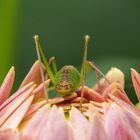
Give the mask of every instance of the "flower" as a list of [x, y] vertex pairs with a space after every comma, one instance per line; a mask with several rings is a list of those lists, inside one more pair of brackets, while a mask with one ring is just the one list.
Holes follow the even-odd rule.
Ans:
[[[44, 85], [41, 81], [41, 77], [40, 72], [39, 63], [40, 62], [36, 61], [16, 92], [10, 96], [11, 90], [13, 85], [14, 79], [15, 74], [14, 67], [11, 68], [2, 84], [0, 88], [0, 140], [67, 140], [139, 140], [140, 136], [140, 113], [136, 106], [130, 100], [124, 90], [124, 75], [118, 68], [113, 68], [106, 74], [104, 78], [99, 81], [95, 86], [96, 87], [90, 88], [84, 85], [84, 88], [79, 88], [76, 92], [66, 96], [62, 97], [55, 97], [51, 99], [47, 102], [44, 97]], [[132, 79], [135, 91], [139, 101], [140, 101], [140, 75], [133, 69], [131, 69]], [[45, 85], [48, 90], [50, 80], [46, 78]], [[84, 89], [84, 95], [82, 105], [80, 104], [81, 100], [81, 93]]]

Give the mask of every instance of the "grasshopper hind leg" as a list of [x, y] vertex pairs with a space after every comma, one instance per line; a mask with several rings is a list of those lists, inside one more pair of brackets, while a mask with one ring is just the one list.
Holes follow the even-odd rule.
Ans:
[[95, 74], [97, 84], [100, 86], [99, 79], [99, 74], [106, 80], [109, 85], [110, 83], [110, 82], [106, 77], [101, 71], [100, 68], [99, 70], [95, 63], [91, 61], [87, 61], [87, 63], [93, 70]]

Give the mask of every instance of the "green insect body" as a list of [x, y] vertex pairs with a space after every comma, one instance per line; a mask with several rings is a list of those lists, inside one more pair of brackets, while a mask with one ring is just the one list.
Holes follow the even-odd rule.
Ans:
[[[36, 35], [34, 36], [36, 47], [38, 58], [40, 61], [40, 66], [41, 64], [41, 58], [43, 59], [44, 64], [46, 68], [47, 73], [50, 79], [52, 84], [55, 87], [49, 88], [51, 89], [55, 89], [56, 92], [61, 94], [63, 95], [67, 95], [72, 93], [78, 89], [78, 87], [82, 86], [82, 87], [84, 86], [85, 72], [86, 63], [87, 57], [87, 48], [89, 40], [90, 37], [87, 35], [85, 35], [85, 39], [84, 52], [82, 65], [80, 73], [74, 66], [68, 65], [67, 65], [63, 67], [58, 71], [57, 70], [56, 64], [54, 59], [53, 59], [54, 57], [51, 58], [49, 62], [48, 61], [45, 56], [43, 51], [42, 48], [41, 44], [40, 44], [38, 35]], [[52, 63], [53, 70], [52, 70], [50, 65], [51, 65]], [[41, 53], [41, 57], [40, 56]], [[44, 79], [43, 80], [44, 82]]]
[[69, 65], [67, 65], [63, 67], [56, 73], [54, 80], [54, 84], [56, 92], [61, 93], [59, 94], [67, 95], [73, 92], [79, 87], [80, 79], [80, 74], [78, 70], [73, 66]]

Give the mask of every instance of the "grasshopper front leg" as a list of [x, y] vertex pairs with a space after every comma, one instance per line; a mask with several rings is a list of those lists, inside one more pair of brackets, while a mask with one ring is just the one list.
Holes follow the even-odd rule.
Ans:
[[39, 41], [39, 36], [37, 35], [35, 35], [34, 38], [36, 45], [39, 50], [39, 54], [40, 53], [42, 58], [47, 71], [48, 75], [50, 79], [54, 86], [54, 75], [52, 71], [48, 61], [45, 56], [41, 45]]
[[58, 71], [57, 69], [56, 60], [54, 56], [49, 59], [49, 64], [51, 68], [51, 64], [55, 75]]
[[[56, 60], [54, 56], [50, 58], [49, 61], [49, 66], [51, 67], [52, 66], [54, 74], [56, 75], [57, 71], [58, 73], [56, 62]], [[48, 91], [51, 91], [55, 89], [55, 88], [56, 87], [52, 86], [48, 88]]]
[[[48, 103], [48, 94], [45, 84], [45, 78], [42, 68], [42, 64], [41, 57], [42, 57], [44, 64], [46, 68], [47, 73], [53, 85], [54, 85], [54, 73], [53, 73], [48, 61], [47, 60], [45, 56], [41, 45], [39, 41], [39, 37], [40, 36], [36, 35], [33, 37], [35, 42], [37, 55], [38, 57], [38, 59], [40, 63], [40, 70], [42, 81], [43, 84], [44, 82], [44, 89], [45, 97]], [[53, 59], [53, 64], [54, 72], [57, 72], [56, 63], [55, 65], [54, 61]], [[54, 87], [53, 87], [52, 87], [47, 90], [49, 91], [54, 89]]]

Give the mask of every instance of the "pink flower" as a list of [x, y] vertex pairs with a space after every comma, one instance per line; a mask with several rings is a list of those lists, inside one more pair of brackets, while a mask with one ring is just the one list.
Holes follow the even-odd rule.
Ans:
[[[0, 140], [67, 140], [139, 140], [140, 136], [140, 113], [138, 110], [128, 97], [124, 90], [124, 75], [121, 71], [116, 68], [112, 68], [105, 76], [108, 81], [102, 79], [94, 88], [84, 87], [84, 97], [83, 101], [82, 106], [80, 106], [81, 94], [81, 88], [71, 95], [62, 97], [57, 97], [50, 99], [48, 104], [44, 98], [43, 84], [41, 83], [41, 79], [39, 67], [39, 63], [37, 60], [23, 81], [19, 89], [15, 93], [10, 96], [11, 89], [13, 84], [15, 72], [13, 66], [10, 70], [0, 88]], [[133, 68], [131, 71], [133, 84], [138, 98], [140, 102], [140, 76]], [[46, 78], [45, 84], [47, 89], [48, 88], [50, 80]]]

